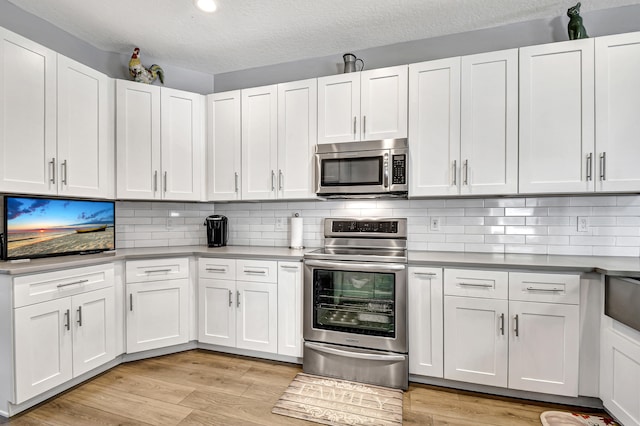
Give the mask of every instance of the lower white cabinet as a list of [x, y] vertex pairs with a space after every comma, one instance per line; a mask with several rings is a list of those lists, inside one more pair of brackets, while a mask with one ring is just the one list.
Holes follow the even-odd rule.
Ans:
[[278, 262], [278, 336], [278, 353], [282, 355], [287, 355], [301, 358], [303, 355], [302, 318], [303, 302], [303, 264], [300, 262]]
[[443, 377], [443, 277], [442, 268], [409, 267], [408, 290], [408, 325], [409, 347], [409, 374], [437, 377]]
[[244, 349], [273, 353], [277, 353], [277, 283], [268, 283], [241, 281], [236, 281], [236, 347]]
[[[535, 273], [509, 273], [508, 299], [504, 292], [486, 292], [480, 296], [459, 296], [460, 289], [454, 285], [456, 281], [448, 278], [446, 274], [458, 273], [460, 270], [445, 270], [444, 301], [444, 378], [520, 390], [578, 397], [579, 346], [579, 275]], [[491, 271], [477, 271], [469, 270], [464, 274], [468, 277], [462, 282], [471, 290], [491, 288]], [[501, 271], [495, 271], [495, 283], [501, 282]]]
[[[19, 404], [114, 359], [116, 345], [114, 291], [114, 273], [112, 264], [88, 267], [14, 278], [15, 399], [14, 403]], [[37, 301], [44, 297], [50, 300]]]
[[126, 263], [126, 274], [127, 278], [126, 291], [126, 353], [132, 353], [186, 343], [189, 339], [189, 279], [183, 276], [188, 275], [188, 258], [183, 258], [142, 261], [131, 261]]

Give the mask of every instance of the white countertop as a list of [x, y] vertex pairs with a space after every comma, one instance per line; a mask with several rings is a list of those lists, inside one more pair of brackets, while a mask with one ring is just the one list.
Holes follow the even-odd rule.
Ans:
[[[420, 266], [466, 267], [483, 268], [505, 268], [576, 272], [595, 272], [612, 275], [640, 277], [640, 258], [632, 257], [581, 256], [472, 253], [450, 252], [408, 251], [409, 265]], [[305, 252], [316, 250], [316, 248], [298, 249], [291, 249], [284, 247], [242, 246], [230, 246], [211, 248], [204, 246], [179, 246], [171, 247], [120, 249], [116, 251], [101, 254], [65, 256], [31, 260], [26, 262], [0, 262], [0, 274], [16, 275], [85, 266], [121, 260], [181, 256], [244, 258], [280, 260], [302, 260]]]

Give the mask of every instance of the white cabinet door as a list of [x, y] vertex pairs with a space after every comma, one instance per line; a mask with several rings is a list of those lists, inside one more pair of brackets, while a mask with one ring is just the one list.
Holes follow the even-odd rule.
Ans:
[[507, 50], [462, 57], [461, 90], [461, 142], [460, 155], [461, 178], [460, 194], [516, 194], [518, 186], [518, 49]]
[[73, 375], [72, 356], [72, 317], [70, 300], [68, 297], [22, 307], [14, 310], [15, 361], [15, 382], [16, 404], [21, 403], [43, 392], [72, 379]]
[[117, 128], [116, 132], [117, 156], [117, 197], [135, 199], [153, 199], [161, 197], [160, 178], [160, 87], [122, 80], [116, 80], [116, 120]]
[[443, 351], [443, 278], [442, 268], [409, 267], [408, 290], [408, 321], [409, 343], [409, 374], [414, 374], [437, 377], [443, 377], [444, 356]]
[[277, 324], [277, 283], [265, 283], [238, 281], [236, 285], [237, 297], [236, 325], [237, 331], [236, 335], [238, 348], [254, 350], [272, 353], [277, 353], [278, 349], [277, 336], [278, 329]]
[[347, 142], [360, 140], [360, 72], [355, 72], [318, 78], [318, 136], [317, 140], [318, 144], [329, 143]]
[[596, 151], [597, 155], [595, 180], [597, 178], [596, 191], [640, 191], [640, 168], [637, 163], [640, 156], [640, 144], [638, 140], [640, 133], [640, 121], [638, 117], [640, 109], [640, 32], [595, 38], [596, 71], [595, 80], [596, 112]]
[[409, 65], [409, 117], [410, 163], [409, 196], [442, 195], [454, 195], [459, 193], [460, 121], [460, 57], [413, 64]]
[[278, 353], [282, 355], [287, 355], [297, 357], [303, 357], [302, 314], [303, 299], [302, 262], [278, 262], [278, 270], [277, 307], [278, 317], [277, 321], [278, 325]]
[[508, 358], [508, 338], [507, 334], [508, 320], [508, 300], [450, 296], [444, 296], [444, 378], [493, 386], [507, 387]]
[[520, 125], [519, 130], [520, 154], [519, 193], [573, 193], [593, 191], [595, 178], [593, 166], [594, 154], [594, 39], [583, 39], [543, 45], [520, 48]]
[[107, 76], [71, 59], [58, 54], [57, 63], [57, 78], [58, 82], [57, 113], [58, 128], [57, 150], [59, 193], [64, 195], [109, 198], [114, 198], [114, 93], [113, 80]]
[[315, 197], [313, 185], [313, 163], [317, 134], [317, 79], [311, 79], [278, 85], [278, 105], [277, 154], [278, 174], [277, 197], [282, 199], [309, 198]]
[[11, 192], [45, 194], [56, 194], [58, 178], [56, 169], [56, 53], [7, 30], [0, 28], [0, 192]]
[[188, 341], [189, 321], [188, 279], [177, 279], [173, 280], [127, 284], [127, 353], [131, 353], [185, 343]]
[[162, 199], [177, 200], [198, 201], [202, 199], [202, 170], [204, 166], [203, 143], [204, 128], [202, 122], [203, 107], [204, 99], [202, 95], [163, 87], [161, 91], [161, 143]]
[[408, 78], [408, 69], [406, 65], [370, 70], [361, 73], [361, 106], [361, 140], [368, 140], [402, 138], [407, 138]]
[[242, 196], [242, 200], [263, 200], [276, 198], [277, 173], [277, 89], [275, 85], [241, 90], [242, 98], [241, 106], [242, 110]]
[[74, 378], [115, 358], [115, 351], [116, 339], [115, 326], [116, 320], [115, 315], [114, 288], [110, 287], [77, 295], [72, 297], [71, 316], [73, 327], [73, 372]]
[[241, 156], [241, 92], [237, 90], [228, 92], [212, 94], [207, 96], [207, 126], [208, 130], [207, 143], [208, 166], [207, 183], [208, 199], [213, 201], [240, 200]]
[[199, 292], [198, 299], [199, 309], [198, 313], [199, 319], [199, 335], [198, 339], [200, 342], [232, 347], [236, 347], [236, 288], [235, 281], [215, 279], [206, 279], [200, 278], [199, 283]]
[[579, 323], [579, 305], [510, 301], [509, 306], [509, 388], [537, 392], [578, 397], [579, 338], [580, 334]]

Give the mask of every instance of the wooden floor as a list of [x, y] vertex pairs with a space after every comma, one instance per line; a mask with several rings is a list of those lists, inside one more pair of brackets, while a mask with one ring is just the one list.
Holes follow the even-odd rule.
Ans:
[[[313, 423], [272, 414], [270, 409], [302, 367], [297, 365], [254, 359], [198, 350], [194, 350], [150, 359], [123, 364], [28, 411], [11, 418], [7, 423], [13, 425], [210, 425], [313, 425]], [[404, 396], [404, 425], [458, 425], [462, 426], [479, 425], [540, 425], [539, 416], [544, 410], [572, 408], [452, 390], [417, 384], [412, 384]]]

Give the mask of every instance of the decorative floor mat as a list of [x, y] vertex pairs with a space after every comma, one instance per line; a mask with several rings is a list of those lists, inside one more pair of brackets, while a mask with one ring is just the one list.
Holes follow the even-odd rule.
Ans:
[[602, 416], [557, 411], [546, 411], [541, 414], [540, 418], [543, 426], [574, 426], [572, 425], [581, 426], [620, 426], [614, 420], [608, 417]]

